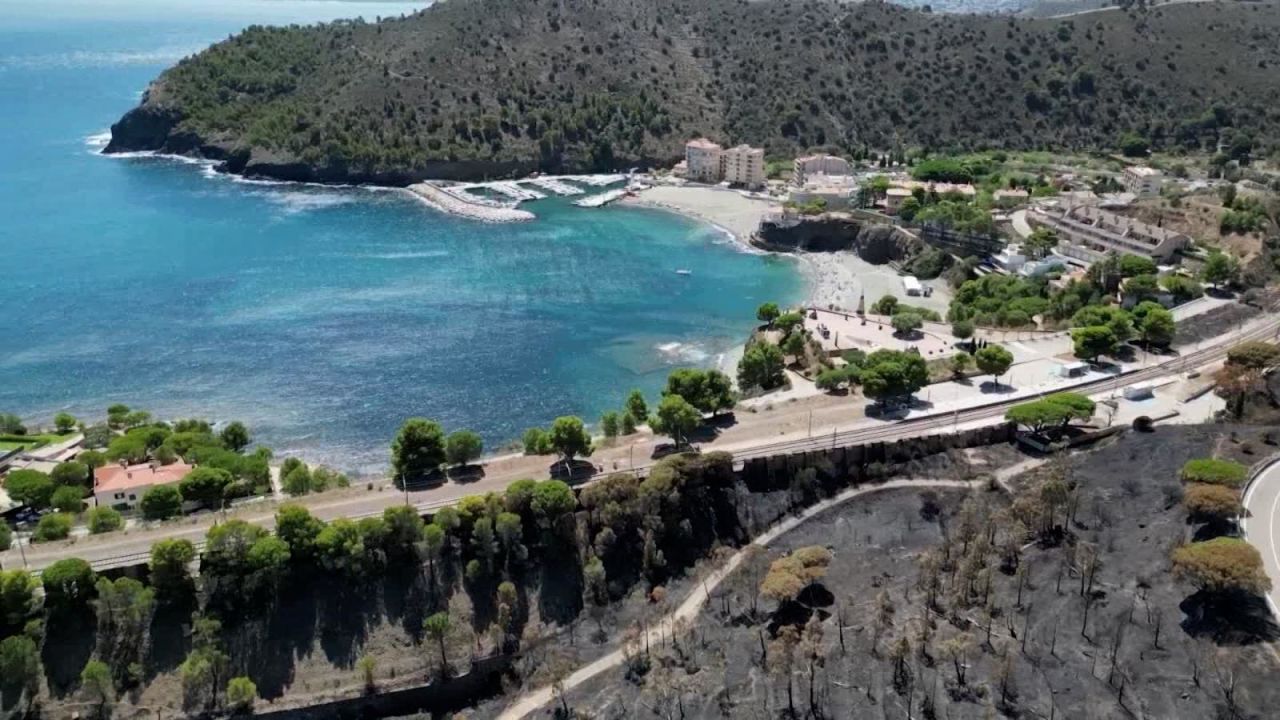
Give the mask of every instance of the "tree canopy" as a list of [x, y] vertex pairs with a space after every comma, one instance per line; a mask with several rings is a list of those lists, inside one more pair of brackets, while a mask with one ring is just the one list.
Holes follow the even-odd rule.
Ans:
[[1198, 458], [1187, 461], [1182, 468], [1180, 476], [1184, 482], [1220, 485], [1232, 488], [1237, 488], [1243, 485], [1248, 476], [1248, 467], [1233, 461], [1214, 458]]
[[687, 442], [688, 436], [702, 423], [702, 416], [698, 409], [688, 402], [681, 395], [665, 395], [650, 421], [651, 426], [654, 432], [670, 436], [678, 448], [684, 446]]
[[404, 422], [392, 444], [392, 467], [397, 479], [404, 483], [420, 481], [436, 472], [446, 460], [445, 439], [443, 430], [438, 423], [422, 418], [411, 418]]
[[1092, 417], [1096, 407], [1095, 403], [1086, 396], [1069, 392], [1062, 392], [1049, 395], [1043, 398], [1018, 405], [1011, 408], [1006, 412], [1006, 419], [1023, 426], [1032, 432], [1039, 433], [1051, 427], [1065, 427], [1074, 419], [1087, 420]]
[[1269, 590], [1272, 584], [1263, 567], [1260, 554], [1255, 548], [1243, 540], [1229, 537], [1220, 537], [1208, 541], [1188, 544], [1174, 550], [1172, 560], [1175, 575], [1210, 593], [1235, 593], [1262, 594]]

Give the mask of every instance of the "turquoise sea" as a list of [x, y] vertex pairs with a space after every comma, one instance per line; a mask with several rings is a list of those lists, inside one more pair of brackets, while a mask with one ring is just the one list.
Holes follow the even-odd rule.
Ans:
[[196, 414], [218, 420], [243, 419], [266, 445], [358, 473], [377, 472], [387, 464], [387, 445], [400, 421], [409, 416], [437, 417], [450, 429], [475, 428], [492, 448], [517, 438], [525, 428], [571, 412], [594, 420], [636, 386], [655, 394], [671, 367], [713, 364], [745, 338], [759, 302], [799, 298], [802, 281], [791, 262], [742, 252], [717, 230], [666, 213], [633, 208], [580, 209], [553, 199], [531, 204], [539, 220], [519, 225], [486, 225], [440, 215], [400, 191], [250, 183], [217, 175], [201, 165], [160, 158], [106, 158], [95, 154], [109, 125], [136, 102], [149, 80], [178, 59], [251, 23], [310, 22], [340, 17], [389, 15], [409, 11], [413, 4], [306, 0], [23, 0], [0, 0], [0, 318], [0, 409], [42, 423], [63, 409], [92, 419], [117, 400], [168, 417]]

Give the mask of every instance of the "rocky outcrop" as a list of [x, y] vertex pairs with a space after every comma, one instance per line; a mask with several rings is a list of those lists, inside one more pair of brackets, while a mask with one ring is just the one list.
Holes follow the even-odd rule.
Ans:
[[844, 213], [828, 213], [810, 217], [787, 217], [763, 221], [752, 240], [753, 244], [763, 249], [780, 252], [806, 251], [811, 252], [854, 251], [864, 260], [876, 264], [902, 260], [915, 254], [923, 247], [921, 242], [891, 225], [863, 220]]

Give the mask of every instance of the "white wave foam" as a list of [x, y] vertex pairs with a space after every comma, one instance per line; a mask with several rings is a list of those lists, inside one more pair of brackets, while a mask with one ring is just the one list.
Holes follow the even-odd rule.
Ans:
[[696, 343], [684, 343], [676, 341], [657, 344], [655, 348], [664, 361], [673, 364], [701, 364], [712, 356], [705, 348]]
[[84, 138], [84, 144], [91, 148], [100, 149], [106, 146], [110, 142], [112, 135], [109, 129], [105, 131], [89, 135]]
[[268, 192], [253, 193], [264, 197], [270, 202], [279, 206], [287, 214], [295, 214], [334, 207], [354, 202], [354, 198], [349, 195], [338, 193], [293, 192], [268, 191]]
[[159, 64], [169, 64], [200, 51], [204, 47], [197, 45], [184, 45], [180, 46], [167, 46], [146, 50], [94, 51], [73, 51], [69, 52], [37, 55], [20, 55], [0, 56], [0, 69], [13, 68], [26, 69], [75, 68]]

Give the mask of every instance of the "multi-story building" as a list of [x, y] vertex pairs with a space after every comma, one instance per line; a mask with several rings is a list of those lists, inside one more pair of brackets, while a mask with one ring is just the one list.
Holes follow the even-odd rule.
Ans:
[[1090, 264], [1103, 259], [1110, 253], [1132, 254], [1147, 257], [1158, 262], [1168, 262], [1177, 251], [1188, 246], [1191, 241], [1189, 236], [1091, 206], [1083, 205], [1064, 209], [1032, 209], [1027, 214], [1032, 224], [1049, 228], [1059, 235], [1055, 253]]
[[1154, 168], [1143, 166], [1131, 166], [1125, 168], [1122, 174], [1121, 183], [1127, 191], [1139, 197], [1149, 197], [1159, 195], [1164, 181], [1164, 176], [1162, 172]]
[[813, 155], [804, 157], [796, 158], [793, 165], [792, 183], [801, 188], [813, 175], [836, 176], [849, 176], [853, 173], [850, 164], [842, 158], [830, 155]]
[[705, 138], [697, 138], [686, 143], [685, 172], [688, 179], [697, 181], [714, 183], [720, 181], [722, 170], [722, 155], [724, 151], [720, 145]]
[[721, 176], [723, 180], [732, 184], [740, 185], [750, 188], [759, 188], [765, 184], [764, 151], [760, 148], [754, 148], [744, 144], [721, 151]]

